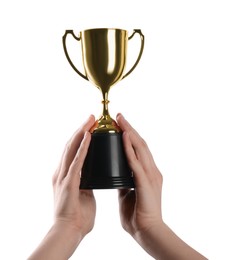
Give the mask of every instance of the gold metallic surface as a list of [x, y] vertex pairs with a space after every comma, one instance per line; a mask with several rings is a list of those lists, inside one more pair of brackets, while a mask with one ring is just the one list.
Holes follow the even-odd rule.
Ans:
[[[89, 130], [92, 132], [120, 132], [121, 130], [115, 121], [110, 117], [108, 109], [108, 94], [111, 87], [123, 78], [129, 75], [136, 67], [141, 57], [144, 46], [144, 36], [138, 28], [133, 33], [129, 38], [127, 30], [101, 28], [99, 29], [91, 29], [80, 32], [80, 37], [75, 36], [72, 30], [67, 30], [63, 38], [63, 43], [65, 54], [72, 68], [82, 77], [88, 80], [101, 90], [103, 101], [102, 100], [103, 108], [102, 116], [96, 121], [94, 126]], [[70, 33], [77, 40], [81, 42], [83, 62], [85, 73], [85, 75], [80, 72], [73, 64], [68, 54], [66, 46], [66, 36]], [[141, 40], [141, 48], [137, 60], [131, 69], [125, 74], [124, 74], [126, 62], [128, 41], [133, 37], [135, 33], [139, 33]]]

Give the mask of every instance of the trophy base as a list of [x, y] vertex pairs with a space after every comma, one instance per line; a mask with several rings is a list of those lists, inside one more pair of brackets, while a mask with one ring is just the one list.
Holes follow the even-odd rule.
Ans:
[[121, 133], [93, 133], [92, 136], [89, 149], [82, 169], [81, 178], [80, 189], [122, 189], [135, 188], [133, 180], [132, 173], [127, 163], [126, 157], [124, 151]]

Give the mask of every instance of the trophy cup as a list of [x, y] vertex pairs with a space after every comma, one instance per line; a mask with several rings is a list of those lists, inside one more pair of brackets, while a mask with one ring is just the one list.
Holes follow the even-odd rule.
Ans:
[[[82, 31], [77, 37], [72, 30], [66, 30], [63, 39], [63, 46], [66, 57], [72, 68], [83, 78], [91, 82], [101, 91], [103, 99], [102, 101], [103, 109], [101, 117], [98, 119], [90, 130], [91, 136], [91, 140], [88, 152], [81, 173], [81, 178], [80, 189], [91, 189], [134, 188], [133, 175], [128, 165], [123, 147], [121, 129], [111, 117], [108, 110], [108, 94], [111, 87], [116, 83], [130, 74], [136, 67], [142, 55], [144, 44], [144, 36], [139, 29], [135, 29], [129, 37], [127, 30], [115, 29], [102, 28], [98, 29], [91, 29]], [[76, 40], [81, 42], [82, 57], [83, 57], [84, 74], [79, 71], [73, 63], [68, 53], [66, 45], [67, 34], [71, 34]], [[128, 72], [124, 73], [126, 62], [128, 40], [130, 40], [137, 32], [141, 39], [141, 47], [136, 62]]]

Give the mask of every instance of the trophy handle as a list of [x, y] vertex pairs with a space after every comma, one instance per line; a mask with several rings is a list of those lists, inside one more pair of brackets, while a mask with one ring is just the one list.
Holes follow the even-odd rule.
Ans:
[[66, 30], [64, 36], [62, 38], [63, 42], [63, 46], [66, 57], [72, 68], [82, 77], [87, 80], [88, 80], [87, 76], [83, 75], [75, 66], [71, 60], [67, 50], [66, 43], [66, 38], [68, 34], [70, 34], [78, 41], [82, 40], [81, 39], [80, 37], [75, 36], [74, 32], [72, 31], [74, 30]]
[[136, 32], [137, 33], [140, 35], [141, 39], [141, 46], [139, 54], [137, 59], [135, 63], [131, 69], [124, 75], [122, 79], [128, 76], [135, 68], [139, 62], [141, 58], [143, 52], [144, 46], [144, 36], [141, 31], [140, 29], [134, 29], [134, 31], [131, 36], [128, 37], [128, 40], [132, 39]]

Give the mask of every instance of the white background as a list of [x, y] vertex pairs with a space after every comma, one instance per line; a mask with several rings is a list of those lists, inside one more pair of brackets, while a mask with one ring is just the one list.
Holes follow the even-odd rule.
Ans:
[[[164, 177], [163, 196], [163, 214], [165, 222], [182, 238], [193, 247], [211, 259], [234, 259], [233, 243], [234, 225], [234, 181], [234, 91], [234, 12], [233, 1], [224, 0], [168, 1], [48, 1], [10, 0], [1, 2], [0, 9], [0, 172], [0, 259], [10, 260], [27, 258], [45, 235], [53, 221], [53, 201], [51, 178], [58, 163], [65, 144], [72, 134], [91, 113], [99, 116], [101, 109], [101, 95], [95, 87], [78, 76], [72, 69], [65, 58], [61, 39], [65, 29], [73, 29], [76, 33], [87, 28], [106, 27], [115, 27], [130, 30], [140, 28], [144, 34], [146, 42], [142, 60], [132, 74], [112, 88], [110, 95], [110, 111], [112, 116], [121, 111], [147, 142]], [[94, 230], [83, 241], [71, 259], [151, 259], [121, 227], [119, 220], [117, 194], [116, 190], [95, 191], [97, 203], [97, 216]], [[134, 62], [139, 45], [139, 37], [135, 36], [129, 44], [128, 67]], [[79, 43], [69, 39], [68, 43], [73, 59], [79, 61], [80, 49]]]

